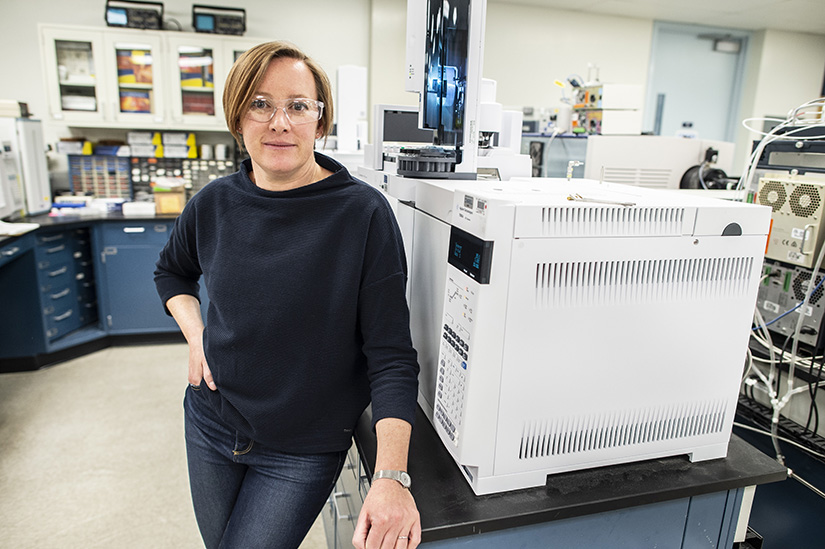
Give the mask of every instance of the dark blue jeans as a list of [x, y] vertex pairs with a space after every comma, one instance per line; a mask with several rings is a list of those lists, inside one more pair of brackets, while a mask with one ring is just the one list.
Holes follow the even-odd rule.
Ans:
[[346, 452], [319, 454], [289, 454], [275, 451], [249, 439], [223, 424], [200, 391], [209, 391], [189, 386], [184, 400], [186, 444], [191, 493], [197, 522], [207, 549], [261, 548], [272, 549], [293, 549], [298, 547], [323, 507], [342, 468]]

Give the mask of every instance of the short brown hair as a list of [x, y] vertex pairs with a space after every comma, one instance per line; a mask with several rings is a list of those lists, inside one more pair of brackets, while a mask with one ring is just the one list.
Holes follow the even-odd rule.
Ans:
[[272, 60], [278, 58], [289, 58], [303, 61], [312, 73], [315, 80], [317, 99], [325, 104], [318, 126], [325, 138], [333, 131], [333, 100], [330, 82], [326, 74], [319, 64], [302, 52], [297, 46], [285, 41], [273, 41], [258, 45], [244, 52], [233, 65], [227, 77], [223, 95], [223, 106], [227, 127], [239, 146], [243, 147], [242, 136], [239, 130], [241, 119], [245, 114]]

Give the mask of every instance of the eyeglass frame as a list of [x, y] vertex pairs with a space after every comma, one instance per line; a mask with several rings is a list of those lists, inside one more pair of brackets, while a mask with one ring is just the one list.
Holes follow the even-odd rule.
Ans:
[[[323, 101], [300, 97], [285, 99], [279, 101], [280, 103], [289, 102], [302, 101], [314, 103], [318, 108], [318, 115], [316, 119], [303, 122], [297, 122], [292, 120], [289, 115], [285, 106], [277, 106], [276, 102], [264, 96], [258, 95], [251, 99], [247, 108], [247, 115], [252, 121], [260, 123], [268, 123], [273, 119], [278, 110], [282, 110], [290, 124], [303, 125], [322, 120], [325, 105]], [[260, 99], [273, 103], [273, 108], [269, 117], [267, 120], [257, 120], [251, 116], [252, 103]]]

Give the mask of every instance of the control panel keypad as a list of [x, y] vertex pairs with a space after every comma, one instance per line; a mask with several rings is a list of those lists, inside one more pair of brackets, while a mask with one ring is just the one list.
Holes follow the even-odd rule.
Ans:
[[434, 411], [435, 418], [442, 427], [448, 438], [457, 446], [460, 429], [462, 423], [467, 380], [468, 365], [470, 350], [470, 330], [472, 319], [469, 313], [472, 309], [471, 304], [474, 293], [467, 288], [461, 288], [451, 284], [448, 294], [440, 347], [436, 393], [436, 405]]

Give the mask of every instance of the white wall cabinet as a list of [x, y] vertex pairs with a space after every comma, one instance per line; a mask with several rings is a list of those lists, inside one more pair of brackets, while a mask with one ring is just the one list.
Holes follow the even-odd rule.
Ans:
[[238, 37], [164, 31], [142, 31], [50, 25], [39, 26], [45, 83], [48, 97], [50, 121], [72, 127], [124, 128], [124, 124], [133, 129], [225, 130], [222, 105], [223, 84], [234, 60], [246, 49], [264, 41]]
[[78, 30], [47, 28], [41, 27], [41, 46], [50, 117], [52, 121], [64, 122], [70, 125], [74, 123], [99, 124], [108, 119], [104, 102], [106, 81], [104, 74], [103, 53], [103, 37], [101, 32], [91, 33]]

